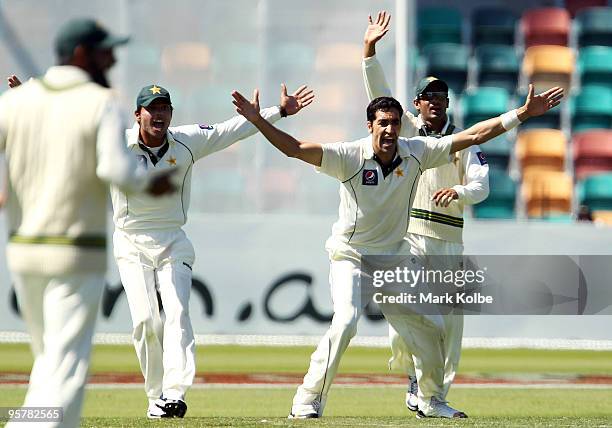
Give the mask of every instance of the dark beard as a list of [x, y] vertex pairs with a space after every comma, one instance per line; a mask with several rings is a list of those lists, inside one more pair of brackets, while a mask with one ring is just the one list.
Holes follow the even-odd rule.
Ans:
[[104, 87], [109, 88], [110, 88], [110, 85], [106, 76], [104, 72], [100, 70], [94, 70], [89, 73], [93, 81]]

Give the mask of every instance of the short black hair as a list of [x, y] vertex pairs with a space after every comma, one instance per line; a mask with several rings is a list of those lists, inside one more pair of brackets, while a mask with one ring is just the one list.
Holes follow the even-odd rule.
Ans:
[[391, 97], [382, 96], [384, 97], [379, 97], [372, 100], [367, 107], [366, 111], [367, 117], [368, 122], [372, 122], [375, 120], [377, 111], [384, 111], [397, 110], [400, 117], [402, 116], [404, 111], [399, 101]]

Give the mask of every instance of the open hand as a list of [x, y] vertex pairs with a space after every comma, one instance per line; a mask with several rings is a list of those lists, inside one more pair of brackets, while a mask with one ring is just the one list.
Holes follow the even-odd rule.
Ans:
[[564, 95], [563, 92], [563, 88], [559, 87], [554, 87], [537, 95], [534, 95], [534, 88], [533, 84], [529, 84], [529, 89], [526, 101], [523, 107], [529, 117], [539, 116], [545, 113], [559, 104]]
[[295, 114], [305, 107], [311, 104], [314, 99], [314, 94], [312, 89], [310, 89], [305, 85], [300, 86], [292, 95], [288, 95], [286, 86], [283, 82], [281, 85], [281, 92], [280, 105], [282, 109], [284, 109], [288, 116]]
[[260, 109], [259, 100], [259, 90], [255, 89], [253, 93], [253, 98], [251, 101], [247, 100], [244, 96], [237, 91], [232, 91], [233, 103], [236, 107], [236, 111], [247, 119], [251, 122], [253, 122], [261, 117], [259, 113]]
[[376, 21], [374, 23], [371, 16], [372, 15], [368, 16], [368, 20], [369, 24], [366, 30], [364, 37], [364, 42], [366, 45], [370, 44], [374, 44], [378, 41], [389, 31], [391, 15], [385, 11], [381, 11], [383, 12], [378, 12]]
[[448, 207], [452, 201], [458, 199], [459, 195], [454, 189], [450, 188], [444, 188], [436, 191], [432, 197], [432, 201], [434, 201], [437, 206]]

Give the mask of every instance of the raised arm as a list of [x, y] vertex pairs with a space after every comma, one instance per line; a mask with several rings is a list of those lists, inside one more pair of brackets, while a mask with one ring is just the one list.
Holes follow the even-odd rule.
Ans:
[[450, 153], [462, 150], [470, 146], [482, 144], [496, 137], [517, 126], [529, 118], [539, 116], [558, 105], [563, 97], [563, 88], [557, 87], [552, 88], [538, 95], [534, 95], [534, 87], [530, 83], [529, 90], [525, 104], [517, 109], [509, 111], [500, 116], [480, 122], [465, 130], [453, 135], [453, 141], [451, 147]]
[[[261, 116], [259, 112], [259, 92], [256, 88], [254, 92], [252, 101], [247, 100], [243, 95], [236, 91], [232, 92], [233, 103], [236, 107], [236, 111], [252, 123], [276, 148], [289, 157], [297, 158], [316, 166], [321, 166], [323, 152], [322, 145], [315, 143], [310, 143], [299, 141], [290, 135], [277, 128]], [[314, 95], [312, 95], [302, 100], [303, 107], [307, 106], [313, 101]], [[282, 88], [282, 93], [286, 96], [286, 87], [283, 83]], [[295, 95], [299, 96], [298, 92], [306, 89], [302, 86]]]

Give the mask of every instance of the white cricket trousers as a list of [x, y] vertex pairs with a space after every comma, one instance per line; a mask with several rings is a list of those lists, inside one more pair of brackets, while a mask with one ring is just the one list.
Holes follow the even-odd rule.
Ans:
[[[412, 253], [423, 258], [426, 269], [445, 270], [455, 270], [460, 268], [462, 260], [463, 250], [462, 244], [416, 234], [409, 234], [408, 238]], [[459, 314], [442, 315], [444, 323], [444, 375], [443, 394], [438, 398], [445, 399], [454, 380], [460, 359], [464, 320], [463, 315]], [[393, 326], [389, 325], [389, 333], [392, 355], [389, 364], [390, 368], [403, 370], [410, 376], [416, 376], [413, 353], [402, 339]]]
[[[123, 286], [125, 290], [131, 314], [133, 326], [133, 341], [145, 383], [145, 392], [150, 402], [162, 396], [168, 399], [184, 399], [187, 389], [192, 385], [195, 374], [195, 340], [189, 314], [189, 302], [192, 279], [192, 268], [195, 257], [193, 247], [182, 229], [167, 231], [129, 233], [116, 229], [114, 235], [114, 253]], [[163, 320], [159, 310], [157, 292], [159, 292], [165, 317]]]
[[[334, 314], [329, 328], [319, 343], [311, 358], [310, 366], [302, 384], [298, 388], [293, 400], [292, 414], [302, 414], [310, 409], [314, 400], [320, 402], [319, 416], [323, 414], [329, 389], [337, 372], [341, 357], [356, 333], [358, 321], [364, 308], [371, 299], [374, 290], [361, 290], [361, 270], [359, 261], [350, 260], [331, 260], [329, 277]], [[385, 316], [405, 340], [418, 350], [415, 354], [417, 369], [421, 375], [423, 395], [419, 397], [423, 406], [427, 406], [431, 397], [440, 395], [443, 381], [443, 365], [442, 331], [440, 323], [436, 324], [419, 315], [407, 316], [400, 311], [387, 308], [383, 305], [379, 305]]]
[[42, 427], [78, 427], [91, 354], [91, 344], [101, 296], [104, 285], [104, 273], [75, 273], [51, 277], [43, 275], [12, 273], [21, 314], [31, 336], [31, 347], [34, 358], [28, 389], [23, 406], [28, 407], [63, 407], [63, 422], [39, 422], [35, 423], [9, 422], [5, 427], [18, 428], [31, 426]]

